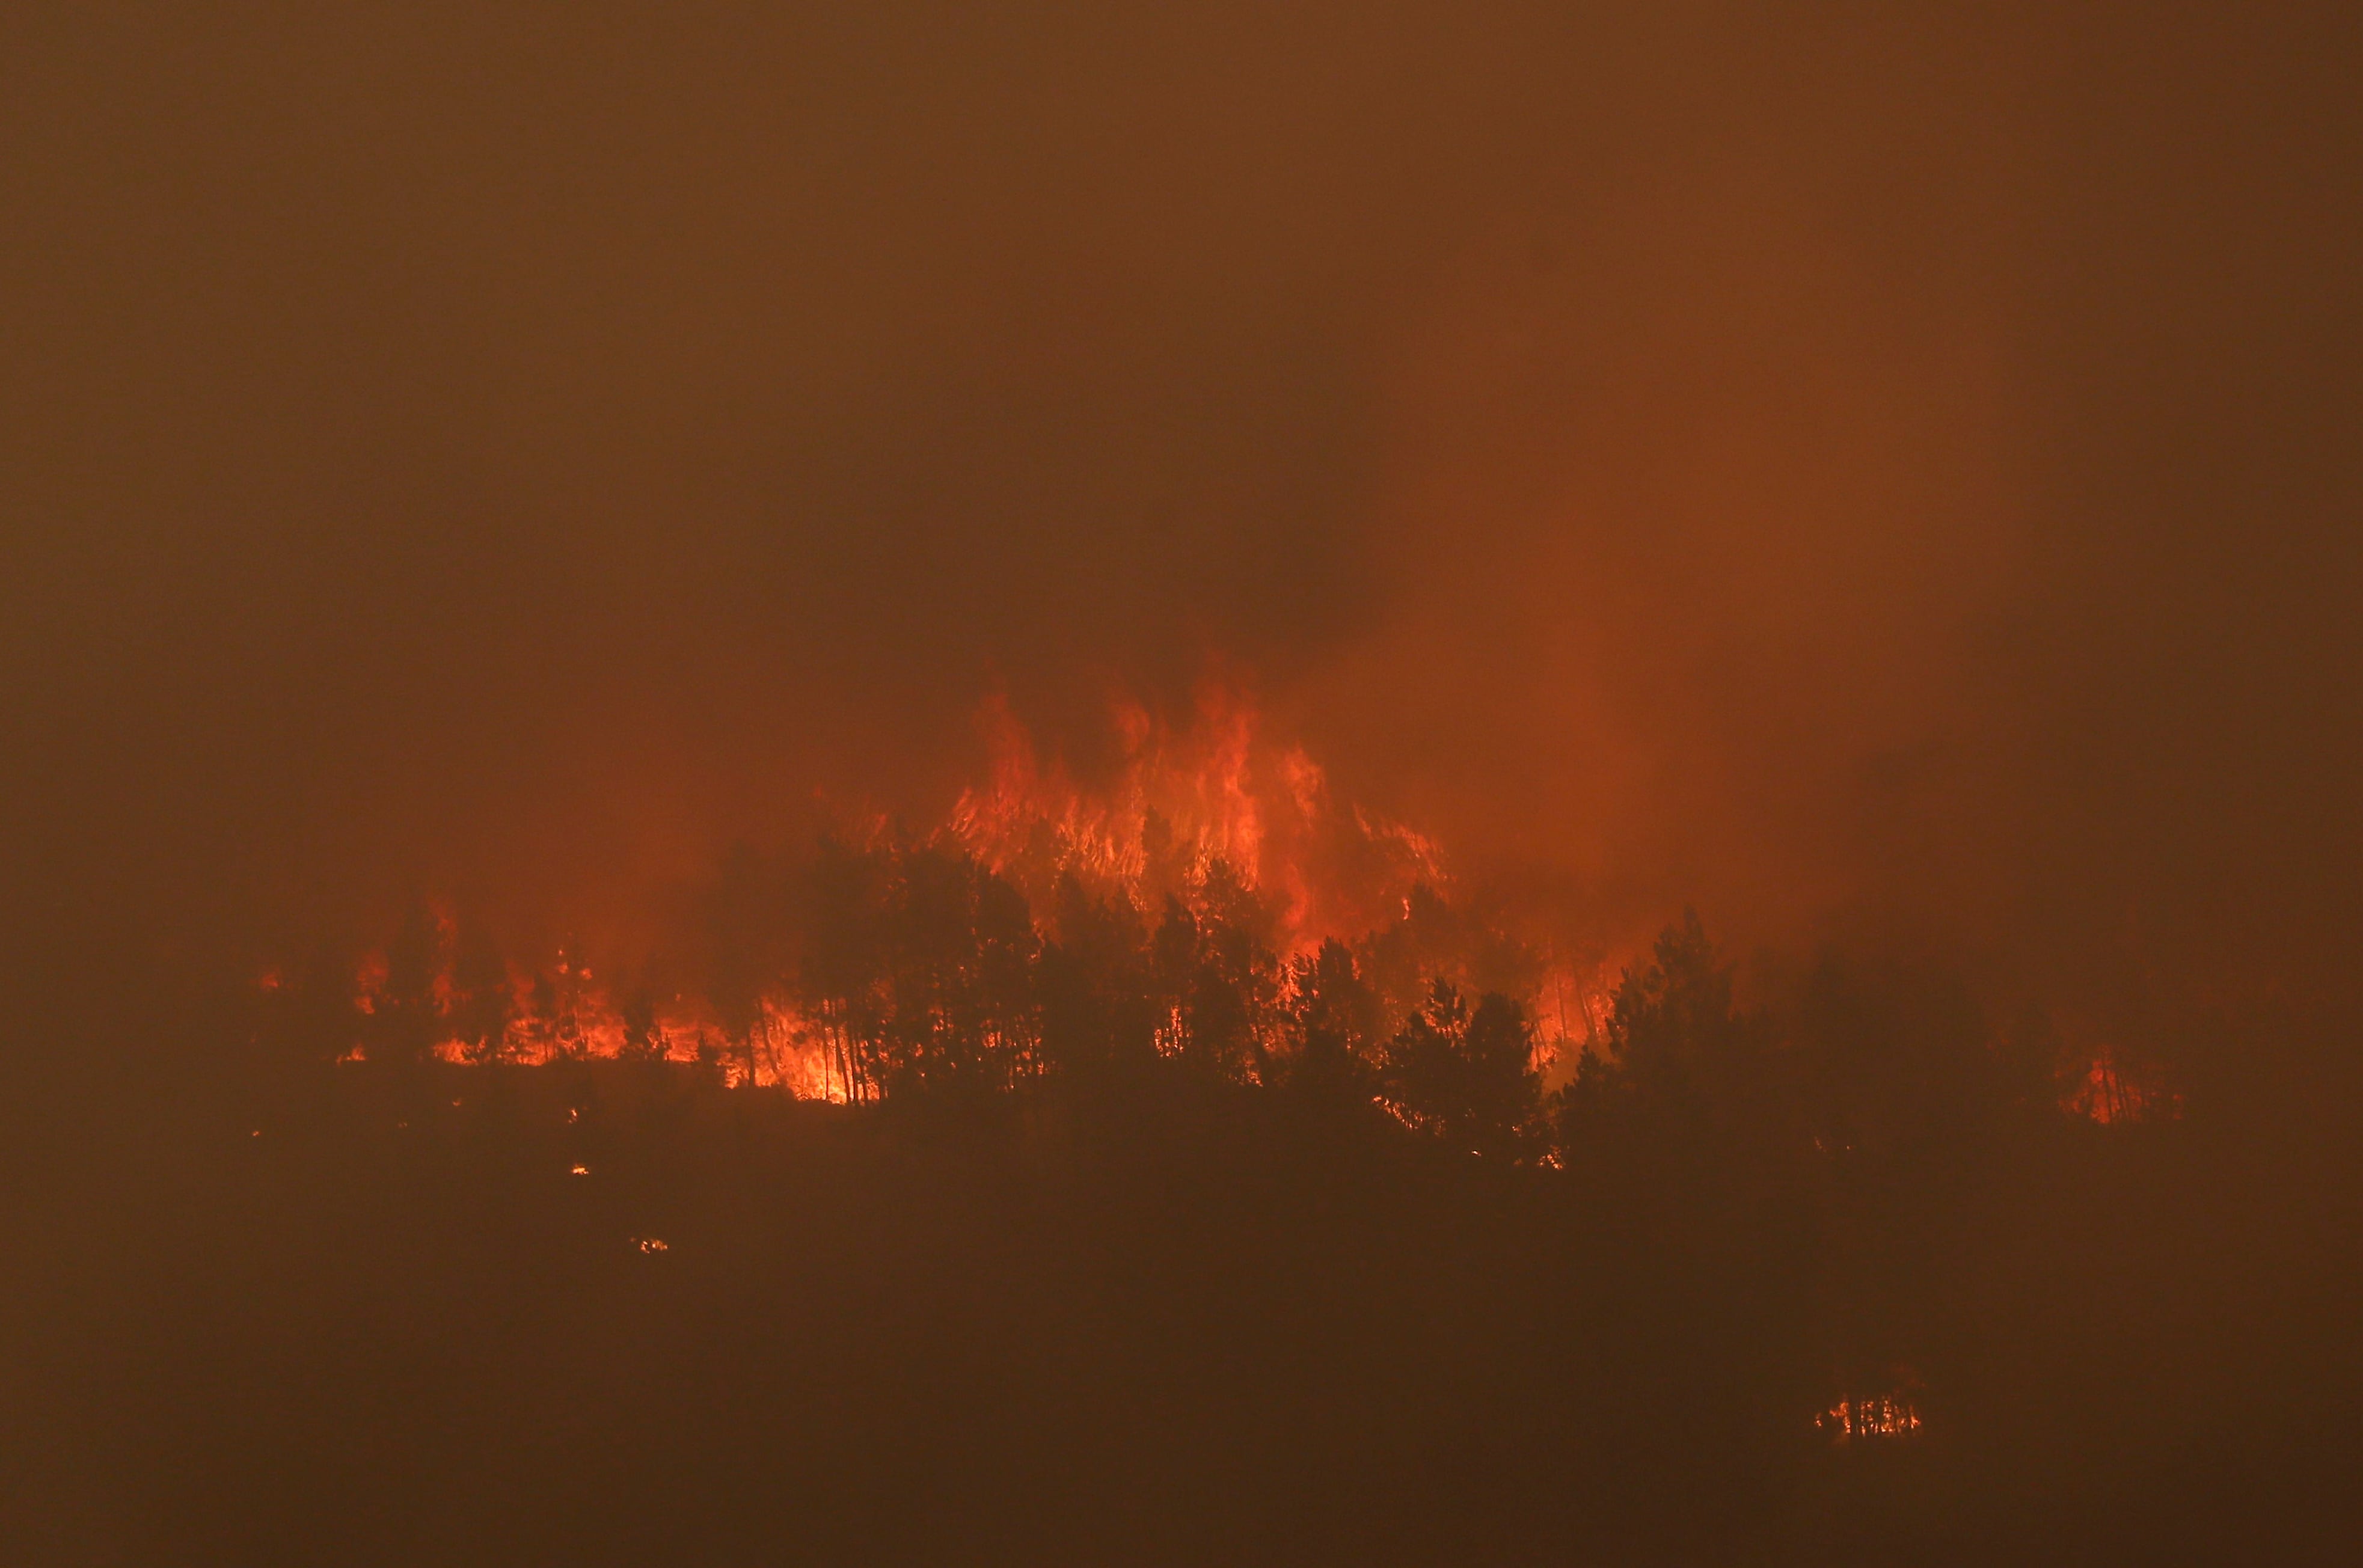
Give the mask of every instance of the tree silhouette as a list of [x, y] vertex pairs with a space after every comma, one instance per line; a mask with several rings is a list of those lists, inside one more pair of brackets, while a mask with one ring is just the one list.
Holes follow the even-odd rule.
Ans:
[[1557, 1107], [1562, 1148], [1572, 1147], [1622, 1120], [1659, 1148], [1699, 1147], [1703, 1140], [1782, 1139], [1792, 1094], [1772, 1050], [1768, 1019], [1734, 1010], [1732, 970], [1720, 957], [1695, 911], [1688, 908], [1655, 942], [1648, 962], [1628, 970], [1614, 993], [1603, 1051], [1587, 1053]]
[[1043, 943], [1033, 971], [1033, 995], [1037, 1012], [1040, 1049], [1048, 1067], [1089, 1074], [1139, 1066], [1155, 1057], [1157, 1030], [1166, 1023], [1152, 973], [1148, 933], [1139, 908], [1126, 894], [1095, 894], [1070, 871], [1057, 878], [1053, 900], [1054, 933]]
[[551, 1055], [560, 1061], [579, 1061], [588, 1054], [590, 1013], [588, 993], [591, 976], [576, 956], [561, 947], [553, 964], [543, 972], [537, 992], [544, 1032], [542, 1041]]
[[619, 1006], [618, 1016], [623, 1030], [620, 1051], [624, 1059], [645, 1063], [661, 1062], [667, 1054], [668, 1043], [657, 1017], [654, 998], [644, 984], [633, 987]]
[[1239, 1081], [1264, 1074], [1278, 1016], [1280, 964], [1271, 944], [1272, 914], [1225, 859], [1210, 859], [1186, 897], [1170, 893], [1151, 946], [1150, 971], [1159, 1002], [1160, 1049], [1211, 1076]]
[[1001, 1063], [1004, 1083], [1040, 1072], [1044, 1065], [1040, 1042], [1041, 1023], [1033, 983], [1043, 949], [1024, 895], [1006, 878], [979, 867], [975, 872], [973, 913], [975, 938], [973, 999], [985, 1059]]
[[886, 916], [890, 888], [885, 852], [852, 848], [833, 836], [825, 838], [799, 885], [803, 944], [795, 976], [797, 1000], [815, 1023], [848, 1098], [858, 1103], [875, 1098], [885, 1085], [893, 1040], [892, 951]]
[[431, 911], [422, 903], [412, 903], [394, 939], [387, 947], [385, 980], [373, 999], [370, 1016], [369, 1055], [383, 1062], [414, 1064], [424, 1060], [434, 1046], [440, 1021], [436, 985], [440, 956], [439, 933]]
[[1448, 981], [1433, 981], [1428, 1001], [1389, 1042], [1381, 1076], [1387, 1101], [1406, 1122], [1478, 1154], [1502, 1160], [1526, 1157], [1537, 1150], [1539, 1081], [1532, 1067], [1532, 1029], [1522, 1005], [1497, 993], [1486, 993], [1472, 1012]]
[[780, 982], [781, 957], [777, 935], [782, 897], [766, 868], [749, 846], [734, 845], [703, 901], [701, 922], [705, 951], [705, 994], [727, 1051], [735, 1056], [744, 1084], [755, 1084], [759, 1059], [759, 1033], [765, 1021], [763, 1003], [767, 990]]
[[1732, 970], [1720, 957], [1694, 910], [1687, 910], [1655, 942], [1647, 962], [1628, 970], [1614, 991], [1603, 1050], [1586, 1053], [1552, 1109], [1560, 1156], [1597, 1179], [1647, 1171], [1667, 1201], [1697, 1217], [1714, 1207], [1726, 1218], [1793, 1187], [1810, 1142], [1798, 1105], [1794, 1053], [1781, 1053], [1770, 1018], [1735, 1010]]
[[1441, 977], [1470, 995], [1491, 991], [1519, 996], [1533, 995], [1542, 977], [1543, 964], [1537, 951], [1473, 911], [1455, 905], [1432, 884], [1423, 882], [1412, 885], [1397, 917], [1367, 934], [1354, 946], [1361, 974], [1386, 1011], [1390, 1029], [1399, 1027], [1427, 1003], [1431, 982]]
[[466, 1059], [478, 1064], [503, 1061], [509, 1055], [509, 1029], [512, 1001], [507, 966], [498, 947], [479, 925], [463, 922], [459, 934], [453, 971], [455, 999], [449, 1025], [461, 1043]]
[[1331, 937], [1314, 953], [1291, 962], [1286, 1018], [1291, 1038], [1283, 1079], [1293, 1090], [1329, 1102], [1368, 1101], [1377, 1091], [1377, 1068], [1384, 1027], [1381, 1003], [1361, 975], [1351, 952], [1342, 941]]

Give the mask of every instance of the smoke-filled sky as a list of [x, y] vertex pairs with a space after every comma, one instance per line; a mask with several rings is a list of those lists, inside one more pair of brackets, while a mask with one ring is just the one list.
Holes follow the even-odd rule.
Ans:
[[588, 906], [694, 865], [728, 840], [803, 832], [815, 795], [934, 808], [977, 759], [972, 713], [994, 689], [1083, 762], [1112, 692], [1182, 712], [1210, 671], [1259, 691], [1273, 733], [1304, 740], [1340, 789], [1429, 828], [1472, 874], [1609, 929], [1692, 903], [1739, 943], [1897, 932], [2040, 985], [2119, 998], [2164, 985], [2339, 982], [2358, 917], [2363, 454], [2363, 29], [2331, 7], [1537, 5], [619, 6], [481, 0], [462, 6], [27, 6], [0, 23], [0, 618], [12, 914], [137, 920], [141, 940], [319, 919], [435, 887]]

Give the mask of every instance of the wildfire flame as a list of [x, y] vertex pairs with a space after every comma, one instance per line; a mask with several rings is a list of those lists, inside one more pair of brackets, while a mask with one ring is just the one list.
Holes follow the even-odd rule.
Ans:
[[[1392, 928], [1397, 934], [1394, 981], [1421, 995], [1431, 973], [1470, 988], [1515, 991], [1536, 1019], [1534, 1067], [1548, 1074], [1572, 1070], [1575, 1051], [1602, 1037], [1609, 998], [1603, 971], [1530, 955], [1500, 961], [1518, 944], [1495, 942], [1494, 962], [1470, 966], [1449, 950], [1487, 935], [1449, 909], [1452, 878], [1437, 843], [1422, 833], [1341, 796], [1302, 746], [1270, 740], [1256, 704], [1235, 687], [1209, 681], [1178, 723], [1126, 699], [1108, 710], [1113, 762], [1080, 773], [1021, 722], [1004, 696], [989, 697], [977, 715], [986, 755], [982, 781], [961, 792], [943, 822], [915, 840], [965, 856], [1019, 891], [1044, 936], [1063, 879], [1071, 878], [1155, 924], [1170, 899], [1193, 907], [1217, 885], [1244, 889], [1269, 924], [1264, 935], [1281, 963], [1307, 959], [1329, 938], [1350, 943]], [[361, 1034], [341, 1059], [360, 1062], [388, 1045], [455, 1064], [499, 1061], [524, 1065], [629, 1056], [707, 1066], [729, 1084], [783, 1087], [800, 1098], [847, 1105], [874, 1093], [847, 1051], [845, 1021], [771, 988], [735, 1027], [726, 1029], [700, 996], [677, 996], [632, 1023], [604, 979], [570, 949], [538, 968], [495, 956], [471, 965], [454, 912], [438, 902], [424, 907], [394, 942], [365, 953], [352, 972], [349, 997]], [[858, 819], [849, 840], [872, 851], [904, 846], [880, 817]], [[1030, 1071], [1031, 1042], [1016, 1035], [995, 1041], [1020, 1071]], [[1178, 1016], [1157, 1033], [1159, 1050], [1177, 1049], [1184, 1032]]]
[[[1439, 978], [1470, 996], [1496, 990], [1522, 1003], [1532, 1024], [1529, 1065], [1548, 1089], [1572, 1075], [1584, 1053], [1605, 1049], [1617, 966], [1611, 952], [1573, 958], [1516, 939], [1448, 895], [1453, 882], [1438, 847], [1426, 836], [1343, 798], [1302, 746], [1270, 740], [1256, 706], [1234, 688], [1209, 682], [1179, 724], [1123, 700], [1109, 711], [1112, 762], [1081, 771], [1037, 740], [1002, 696], [987, 699], [978, 715], [987, 765], [932, 832], [889, 837], [882, 817], [849, 837], [853, 860], [893, 881], [911, 856], [935, 854], [991, 875], [1025, 900], [1016, 922], [1027, 942], [1055, 941], [1073, 883], [1136, 919], [1134, 941], [1169, 917], [1249, 907], [1279, 974], [1263, 982], [1267, 1000], [1331, 938], [1348, 944], [1359, 974], [1386, 1002], [1375, 1040], [1388, 1040]], [[575, 950], [535, 967], [482, 950], [446, 905], [428, 904], [388, 946], [367, 952], [349, 973], [354, 1034], [338, 1060], [424, 1053], [452, 1064], [628, 1058], [702, 1066], [728, 1084], [783, 1088], [798, 1098], [844, 1105], [875, 1097], [882, 1084], [858, 1049], [869, 998], [795, 983], [796, 957], [773, 953], [729, 1008], [691, 988], [660, 1005], [622, 999]], [[2102, 1123], [2176, 1116], [2180, 1097], [2116, 1052], [2096, 1049], [2065, 1107]], [[1038, 1044], [1021, 1018], [948, 1022], [937, 998], [899, 1023], [926, 1050], [930, 1029], [980, 1029], [998, 1071], [1013, 1079], [1042, 1070]], [[1170, 995], [1152, 1042], [1169, 1055], [1185, 1047], [1191, 1027]], [[258, 985], [271, 995], [305, 990], [278, 967], [261, 970]]]
[[1900, 1438], [1918, 1431], [1924, 1423], [1915, 1403], [1902, 1394], [1888, 1394], [1853, 1400], [1842, 1399], [1815, 1416], [1815, 1428], [1836, 1442]]
[[2083, 1078], [2069, 1100], [2070, 1108], [2103, 1125], [2172, 1118], [2181, 1114], [2180, 1096], [2113, 1051], [2103, 1049], [2095, 1052]]
[[947, 825], [948, 836], [1022, 888], [1038, 905], [1061, 872], [1144, 894], [1151, 902], [1203, 878], [1217, 861], [1275, 904], [1285, 954], [1312, 951], [1325, 937], [1352, 938], [1400, 912], [1414, 886], [1449, 884], [1442, 854], [1426, 835], [1333, 796], [1326, 773], [1300, 747], [1265, 742], [1254, 704], [1229, 688], [1211, 684], [1198, 693], [1193, 723], [1180, 728], [1160, 722], [1137, 703], [1120, 702], [1112, 714], [1119, 760], [1108, 783], [1087, 789], [1057, 756], [1047, 757], [1003, 697], [989, 698], [980, 717], [991, 755], [987, 781], [960, 794]]

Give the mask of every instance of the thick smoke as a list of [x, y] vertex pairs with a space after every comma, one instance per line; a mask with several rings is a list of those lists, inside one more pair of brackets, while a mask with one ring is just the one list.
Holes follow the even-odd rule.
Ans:
[[1570, 940], [1613, 948], [1692, 903], [1743, 947], [1874, 940], [1937, 949], [2011, 986], [2109, 1012], [2324, 984], [2356, 936], [2357, 344], [2356, 37], [2315, 19], [2112, 11], [1775, 17], [1756, 6], [1045, 9], [849, 6], [772, 16], [496, 5], [435, 18], [393, 6], [253, 27], [83, 6], [20, 23], [0, 59], [0, 285], [11, 304], [0, 395], [10, 903], [27, 951], [106, 941], [199, 952], [332, 925], [364, 936], [428, 889], [527, 929], [629, 924], [648, 890], [696, 873], [733, 841], [798, 842], [839, 806], [937, 817], [988, 762], [973, 716], [994, 692], [1087, 777], [1116, 699], [1182, 715], [1210, 669], [1252, 685], [1342, 794], [1415, 826]]

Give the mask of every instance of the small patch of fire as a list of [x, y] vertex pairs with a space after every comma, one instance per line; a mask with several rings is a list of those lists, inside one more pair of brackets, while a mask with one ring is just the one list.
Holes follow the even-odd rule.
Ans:
[[2084, 1076], [2067, 1099], [2068, 1107], [2103, 1126], [2179, 1119], [2182, 1112], [2182, 1097], [2162, 1080], [2158, 1071], [2105, 1047], [2095, 1054]]
[[587, 1176], [590, 1173], [587, 1165], [577, 1163], [571, 1166], [569, 1174], [578, 1177]]
[[669, 1244], [660, 1239], [653, 1237], [636, 1237], [631, 1240], [637, 1248], [642, 1254], [654, 1254], [669, 1251]]
[[1814, 1418], [1816, 1429], [1840, 1444], [1857, 1440], [1887, 1440], [1906, 1437], [1920, 1430], [1923, 1421], [1915, 1402], [1907, 1395], [1896, 1393], [1858, 1399], [1842, 1399]]

